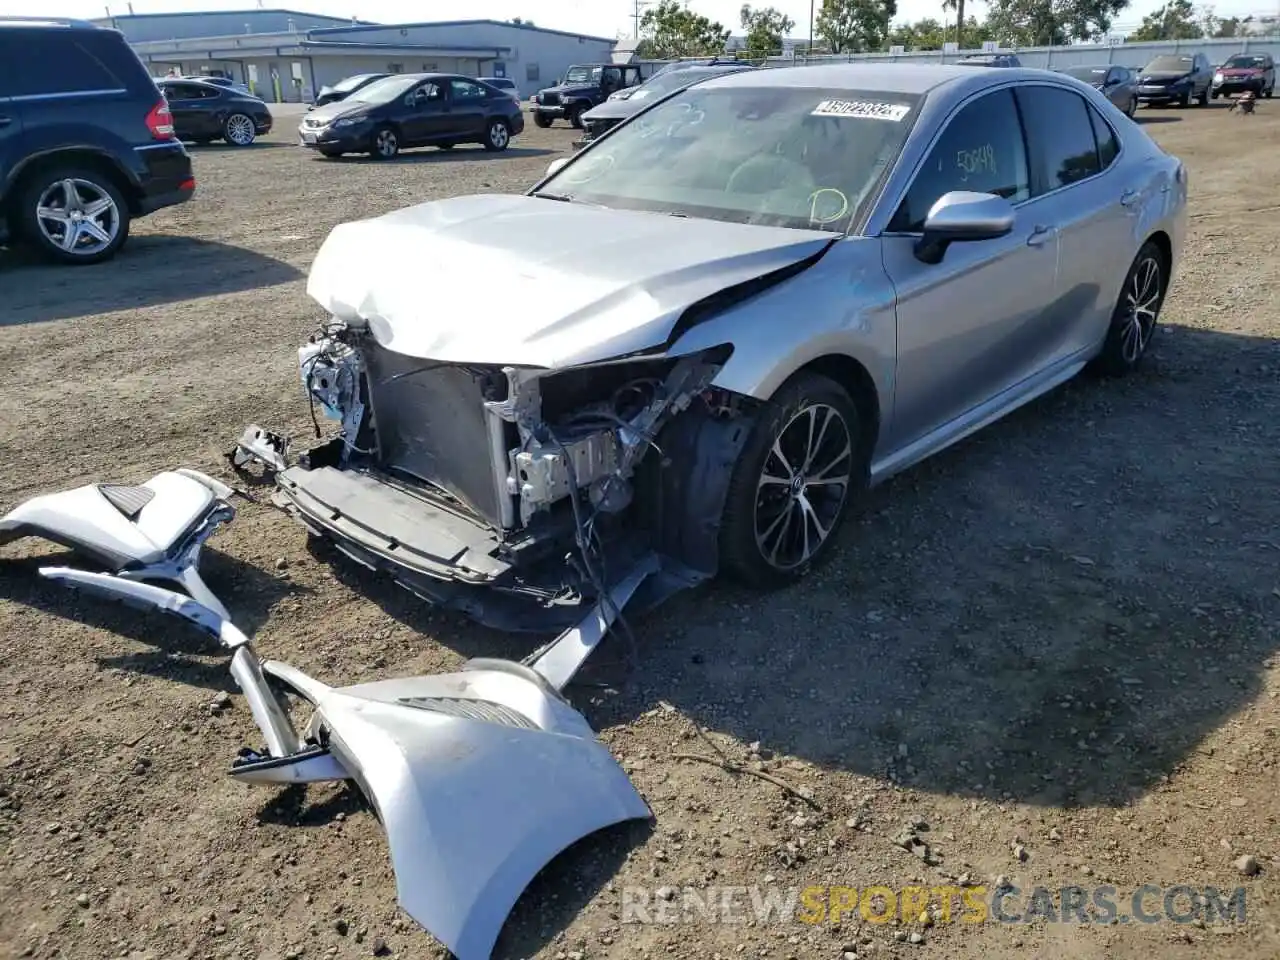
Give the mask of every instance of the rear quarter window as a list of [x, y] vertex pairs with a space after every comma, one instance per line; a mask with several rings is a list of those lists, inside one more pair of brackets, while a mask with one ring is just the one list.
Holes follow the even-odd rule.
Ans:
[[138, 75], [151, 84], [136, 56], [117, 34], [107, 31], [66, 32], [52, 30], [18, 31], [9, 40], [5, 54], [16, 85], [16, 96], [51, 95], [136, 88]]

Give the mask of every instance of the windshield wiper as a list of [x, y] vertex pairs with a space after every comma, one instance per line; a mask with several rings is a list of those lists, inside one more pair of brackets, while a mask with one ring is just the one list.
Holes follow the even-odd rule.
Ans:
[[532, 194], [535, 197], [552, 200], [557, 202], [574, 203], [594, 207], [604, 207], [604, 204], [582, 199], [572, 194], [562, 194], [540, 191]]

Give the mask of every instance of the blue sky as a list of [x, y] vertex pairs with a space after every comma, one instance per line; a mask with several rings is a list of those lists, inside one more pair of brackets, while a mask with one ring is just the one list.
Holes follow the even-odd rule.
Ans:
[[[415, 2], [393, 0], [264, 0], [265, 7], [294, 7], [311, 12], [347, 17], [357, 12], [365, 19], [388, 22], [481, 18], [505, 19], [520, 16], [543, 26], [605, 36], [631, 33], [633, 0], [431, 0]], [[104, 16], [107, 0], [0, 0], [0, 15], [94, 17]], [[254, 0], [131, 0], [135, 13], [211, 10], [239, 10], [255, 6]], [[691, 8], [737, 31], [741, 0], [690, 0]], [[792, 17], [797, 23], [793, 36], [807, 37], [810, 8], [809, 0], [760, 0], [759, 5], [773, 5]], [[938, 0], [899, 0], [897, 20], [912, 20], [928, 16], [942, 16]], [[1219, 17], [1266, 12], [1268, 4], [1257, 0], [1221, 0], [1213, 5]], [[1161, 5], [1162, 0], [1137, 0], [1116, 20], [1119, 27], [1135, 27], [1145, 13]], [[111, 13], [128, 13], [125, 0], [111, 0]]]

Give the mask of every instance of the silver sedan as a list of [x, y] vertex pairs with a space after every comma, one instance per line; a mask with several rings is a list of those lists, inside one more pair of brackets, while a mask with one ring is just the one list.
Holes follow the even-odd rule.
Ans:
[[325, 330], [302, 350], [302, 377], [317, 408], [340, 424], [340, 435], [293, 467], [277, 462], [280, 499], [308, 528], [426, 597], [495, 623], [535, 625], [534, 613], [506, 616], [514, 599], [549, 617], [599, 602], [645, 557], [657, 556], [667, 587], [728, 572], [756, 586], [772, 586], [801, 576], [823, 557], [860, 491], [940, 451], [1088, 368], [1125, 375], [1143, 363], [1184, 242], [1187, 172], [1093, 86], [1043, 70], [853, 64], [750, 71], [708, 80], [659, 100], [554, 168], [526, 196], [458, 196], [335, 228], [315, 258], [307, 290], [331, 315]]

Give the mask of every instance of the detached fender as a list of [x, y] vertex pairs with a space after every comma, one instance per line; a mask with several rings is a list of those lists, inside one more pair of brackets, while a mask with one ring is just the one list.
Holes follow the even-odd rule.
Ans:
[[563, 850], [599, 829], [631, 819], [649, 819], [650, 810], [608, 751], [571, 706], [549, 698], [537, 685], [510, 673], [479, 669], [456, 674], [334, 690], [319, 696], [316, 716], [328, 735], [328, 747], [374, 805], [386, 830], [401, 906], [460, 960], [487, 960], [512, 907], [533, 878]]

